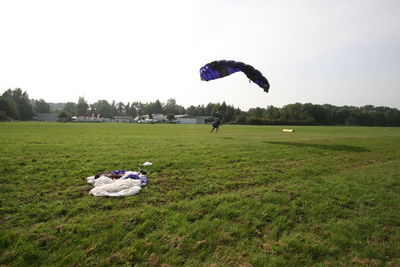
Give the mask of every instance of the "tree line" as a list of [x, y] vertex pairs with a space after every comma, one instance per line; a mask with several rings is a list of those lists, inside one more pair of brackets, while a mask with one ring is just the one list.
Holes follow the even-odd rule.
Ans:
[[48, 113], [52, 112], [59, 113], [59, 117], [69, 120], [74, 116], [89, 116], [95, 114], [105, 118], [111, 118], [118, 116], [138, 117], [149, 114], [161, 113], [169, 116], [183, 114], [191, 116], [212, 116], [221, 120], [225, 123], [236, 124], [267, 125], [347, 125], [374, 126], [400, 126], [400, 112], [397, 108], [383, 107], [377, 107], [370, 105], [360, 107], [350, 106], [336, 106], [328, 104], [323, 105], [307, 103], [297, 103], [285, 105], [281, 108], [272, 106], [251, 108], [246, 112], [225, 103], [211, 103], [204, 105], [190, 106], [186, 108], [177, 104], [176, 100], [172, 98], [163, 103], [158, 100], [148, 103], [136, 101], [126, 103], [113, 101], [102, 100], [89, 104], [83, 97], [79, 97], [77, 103], [72, 102], [62, 103], [48, 103], [42, 99], [36, 100], [30, 99], [27, 93], [18, 88], [13, 90], [7, 89], [0, 97], [0, 121], [17, 120], [32, 120], [36, 113]]

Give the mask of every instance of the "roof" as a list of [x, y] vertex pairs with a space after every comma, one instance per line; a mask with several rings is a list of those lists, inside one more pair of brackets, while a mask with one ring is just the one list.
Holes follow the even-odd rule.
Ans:
[[178, 115], [174, 115], [174, 116], [176, 119], [180, 118], [184, 118], [190, 116], [187, 114], [182, 114]]

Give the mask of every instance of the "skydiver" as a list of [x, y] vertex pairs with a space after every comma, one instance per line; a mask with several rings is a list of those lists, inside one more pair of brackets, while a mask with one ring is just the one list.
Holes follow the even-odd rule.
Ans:
[[212, 127], [213, 127], [211, 131], [212, 132], [213, 132], [215, 128], [217, 133], [219, 128], [219, 127], [222, 123], [218, 120], [212, 123]]

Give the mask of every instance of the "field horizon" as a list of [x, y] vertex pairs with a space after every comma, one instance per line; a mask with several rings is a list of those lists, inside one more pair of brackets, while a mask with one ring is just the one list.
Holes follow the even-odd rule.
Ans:
[[[269, 126], [223, 125], [217, 133], [210, 133], [210, 125], [91, 123], [0, 122], [0, 266], [273, 266], [400, 266], [400, 127], [310, 126]], [[92, 186], [86, 182], [86, 177], [99, 173], [117, 170], [137, 170], [139, 165], [147, 161], [154, 163], [148, 169], [150, 182], [139, 194], [128, 197], [95, 197], [88, 194]], [[281, 132], [285, 128], [295, 129], [293, 133]]]

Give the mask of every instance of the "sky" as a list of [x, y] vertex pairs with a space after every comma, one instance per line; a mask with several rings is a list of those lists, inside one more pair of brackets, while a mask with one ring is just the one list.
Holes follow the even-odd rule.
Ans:
[[[90, 104], [100, 100], [128, 102], [139, 101], [145, 103], [158, 100], [164, 103], [173, 97], [179, 105], [186, 106], [223, 102], [245, 110], [256, 107], [281, 106], [293, 103], [303, 103], [362, 106], [369, 105], [400, 108], [400, 0], [167, 0], [149, 0], [145, 1], [127, 0], [0, 0], [0, 94], [8, 89], [20, 88], [28, 93], [30, 98], [43, 99], [48, 102], [76, 102], [83, 96]], [[206, 82], [200, 80], [199, 69], [213, 60], [236, 60], [249, 64], [262, 72], [272, 86], [267, 94], [242, 73], [236, 73], [224, 78]]]

